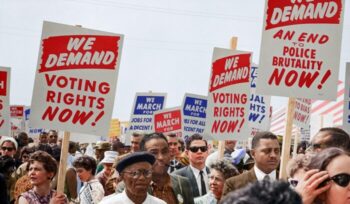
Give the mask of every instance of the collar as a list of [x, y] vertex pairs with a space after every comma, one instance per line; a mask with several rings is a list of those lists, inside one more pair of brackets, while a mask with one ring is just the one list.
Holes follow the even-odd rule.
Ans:
[[[131, 203], [129, 204], [135, 203], [127, 196], [126, 191], [125, 189], [122, 193], [121, 192], [124, 202], [122, 202], [128, 204]], [[145, 203], [150, 199], [150, 196], [148, 192], [147, 191], [147, 195], [144, 201], [142, 202]]]
[[[199, 171], [196, 167], [195, 169], [192, 165], [189, 165], [192, 170], [195, 177], [196, 179], [199, 175], [200, 173], [200, 169]], [[205, 176], [206, 174], [207, 176], [206, 166], [204, 166], [204, 168], [202, 170]]]
[[269, 176], [271, 181], [276, 180], [276, 170], [273, 171], [269, 174], [267, 174], [262, 171], [255, 165], [254, 166], [254, 171], [258, 181], [260, 181], [264, 179], [265, 175], [268, 175]]

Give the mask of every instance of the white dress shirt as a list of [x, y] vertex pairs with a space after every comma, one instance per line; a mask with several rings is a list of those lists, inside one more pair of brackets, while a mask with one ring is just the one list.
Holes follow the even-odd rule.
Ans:
[[276, 180], [276, 170], [273, 171], [269, 174], [267, 174], [260, 170], [255, 164], [254, 166], [254, 171], [258, 181], [262, 181], [265, 177], [267, 175], [269, 176], [270, 181], [272, 181]]
[[[200, 170], [197, 169], [190, 165], [190, 169], [191, 168], [196, 180], [199, 192], [200, 195], [203, 196], [201, 190], [202, 188], [201, 183]], [[206, 170], [206, 167], [205, 167], [202, 169], [203, 173], [204, 181], [206, 185], [205, 188], [206, 186], [206, 192], [209, 192], [209, 181], [208, 177], [209, 177]]]
[[[99, 204], [134, 204], [134, 202], [129, 198], [124, 190], [122, 193], [109, 195], [110, 196], [105, 197]], [[160, 199], [150, 195], [147, 192], [147, 196], [143, 204], [166, 204], [166, 202]]]

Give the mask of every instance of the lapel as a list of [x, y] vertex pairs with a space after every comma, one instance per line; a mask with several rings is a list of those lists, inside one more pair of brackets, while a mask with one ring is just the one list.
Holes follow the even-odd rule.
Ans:
[[187, 178], [189, 179], [191, 184], [192, 184], [194, 197], [196, 197], [200, 195], [199, 193], [199, 189], [198, 188], [196, 179], [192, 170], [190, 166], [185, 167], [187, 168], [186, 170], [187, 174]]
[[181, 191], [180, 187], [181, 183], [180, 185], [178, 178], [177, 180], [178, 175], [172, 175], [171, 173], [170, 178], [171, 176], [171, 182], [173, 190], [173, 191], [176, 197], [178, 194], [183, 194]]
[[251, 170], [249, 170], [247, 175], [249, 183], [250, 182], [257, 181], [257, 178], [255, 173], [254, 168], [251, 168]]

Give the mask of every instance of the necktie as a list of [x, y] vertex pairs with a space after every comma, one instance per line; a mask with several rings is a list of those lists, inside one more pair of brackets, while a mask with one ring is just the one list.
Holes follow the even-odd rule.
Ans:
[[203, 173], [202, 169], [200, 172], [201, 186], [201, 194], [202, 196], [206, 194], [206, 187], [203, 174]]
[[265, 175], [263, 180], [270, 181], [270, 179], [269, 175]]

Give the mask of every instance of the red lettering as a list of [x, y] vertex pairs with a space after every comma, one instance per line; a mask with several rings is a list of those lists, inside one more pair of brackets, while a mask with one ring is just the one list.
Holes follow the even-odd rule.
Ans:
[[282, 79], [285, 72], [285, 70], [283, 67], [280, 73], [278, 68], [275, 68], [268, 82], [268, 84], [270, 84], [271, 85], [274, 81], [275, 83], [275, 85], [279, 85]]

